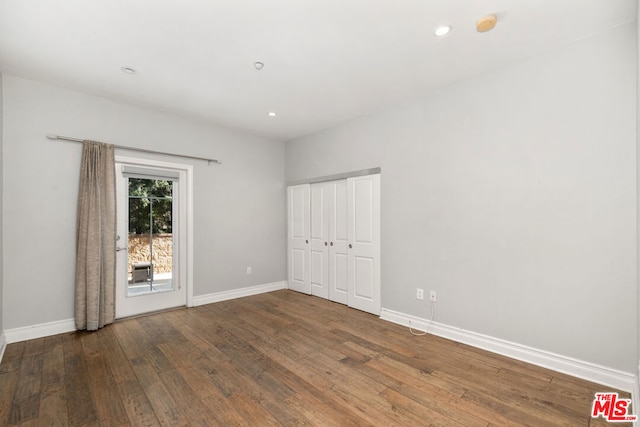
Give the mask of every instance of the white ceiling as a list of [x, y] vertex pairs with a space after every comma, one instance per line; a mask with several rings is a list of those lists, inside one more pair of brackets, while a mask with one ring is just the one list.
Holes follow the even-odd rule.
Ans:
[[[4, 74], [28, 78], [128, 103], [179, 113], [277, 140], [288, 140], [425, 95], [430, 89], [550, 50], [636, 19], [636, 0], [173, 0], [0, 0], [0, 69]], [[499, 22], [493, 31], [481, 34], [475, 31], [475, 21], [486, 14], [496, 14]], [[438, 24], [452, 24], [453, 30], [447, 37], [435, 38], [432, 31]], [[137, 74], [128, 76], [119, 69], [123, 66], [135, 67]], [[253, 65], [258, 60], [266, 65], [258, 72]], [[271, 109], [279, 114], [274, 119], [266, 115]]]

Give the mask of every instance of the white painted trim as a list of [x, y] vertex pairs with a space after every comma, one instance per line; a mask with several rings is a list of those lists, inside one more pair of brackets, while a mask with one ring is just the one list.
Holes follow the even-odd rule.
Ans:
[[193, 166], [187, 168], [187, 194], [186, 196], [187, 210], [186, 214], [187, 218], [186, 265], [186, 284], [187, 288], [186, 299], [186, 303], [187, 307], [192, 307], [194, 295], [193, 296], [194, 258], [194, 185]]
[[626, 372], [557, 354], [515, 343], [440, 323], [383, 308], [379, 318], [398, 324], [427, 332], [431, 334], [469, 345], [539, 366], [597, 383], [629, 392], [634, 390], [636, 382], [636, 375]]
[[7, 344], [45, 337], [62, 333], [72, 332], [76, 330], [75, 322], [74, 318], [65, 320], [51, 322], [6, 330], [4, 332]]
[[287, 186], [293, 186], [305, 184], [309, 184], [342, 180], [357, 177], [369, 175], [381, 174], [381, 167], [375, 167], [373, 168], [331, 175], [312, 178], [289, 182], [288, 181]]
[[[68, 319], [7, 330], [0, 334], [0, 361], [7, 344], [45, 337], [62, 333], [72, 332], [76, 330], [75, 319]], [[283, 289], [287, 289], [287, 281], [277, 282], [220, 292], [199, 296], [193, 297], [193, 306], [197, 306], [217, 302], [274, 291]]]
[[0, 331], [0, 363], [2, 362], [3, 356], [6, 349], [7, 344], [4, 331]]
[[243, 297], [265, 293], [289, 288], [286, 281], [281, 281], [272, 283], [219, 292], [193, 297], [193, 306], [197, 306], [219, 302]]

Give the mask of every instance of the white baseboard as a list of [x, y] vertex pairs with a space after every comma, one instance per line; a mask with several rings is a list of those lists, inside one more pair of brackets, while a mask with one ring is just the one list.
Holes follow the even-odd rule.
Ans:
[[636, 375], [603, 366], [556, 354], [489, 336], [435, 322], [429, 320], [382, 308], [381, 313], [381, 319], [427, 332], [431, 334], [469, 345], [539, 366], [621, 390], [633, 393], [637, 383]]
[[7, 344], [5, 336], [4, 331], [0, 331], [0, 363], [2, 362], [3, 356], [6, 349]]
[[194, 296], [193, 301], [193, 307], [197, 306], [219, 302], [238, 298], [270, 292], [283, 289], [287, 289], [287, 281], [280, 281], [282, 282], [277, 282], [260, 285], [225, 291], [217, 292], [209, 294], [197, 296]]
[[74, 318], [65, 320], [51, 322], [24, 327], [6, 330], [4, 332], [7, 344], [54, 335], [62, 333], [72, 332], [76, 330], [75, 322]]
[[[76, 330], [75, 322], [74, 318], [58, 321], [5, 330], [4, 334], [0, 334], [0, 361], [7, 343], [8, 344], [33, 339], [54, 335], [62, 333], [72, 332]], [[284, 289], [287, 289], [287, 281], [273, 283], [220, 292], [199, 296], [193, 297], [193, 306], [197, 306], [217, 302]]]

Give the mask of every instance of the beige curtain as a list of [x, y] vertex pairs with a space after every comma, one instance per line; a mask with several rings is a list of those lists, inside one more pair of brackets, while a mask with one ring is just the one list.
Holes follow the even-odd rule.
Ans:
[[113, 145], [90, 141], [84, 141], [83, 146], [78, 205], [77, 228], [77, 238], [75, 320], [77, 329], [96, 330], [114, 321], [115, 315], [115, 264], [116, 216], [114, 149]]

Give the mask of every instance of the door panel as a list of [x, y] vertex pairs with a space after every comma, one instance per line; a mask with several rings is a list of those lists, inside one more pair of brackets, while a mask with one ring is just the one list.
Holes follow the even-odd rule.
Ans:
[[333, 273], [331, 279], [330, 300], [344, 304], [348, 304], [348, 261], [346, 253], [335, 253], [332, 255], [333, 269]]
[[333, 183], [334, 192], [333, 203], [334, 220], [333, 225], [333, 231], [332, 236], [334, 240], [342, 242], [346, 244], [348, 237], [347, 229], [348, 225], [347, 216], [347, 184], [346, 180], [344, 180]]
[[186, 301], [186, 280], [183, 255], [186, 251], [187, 218], [186, 187], [186, 175], [183, 171], [149, 168], [155, 176], [135, 175], [126, 171], [128, 165], [124, 163], [116, 163], [117, 220], [116, 313], [116, 318], [120, 318], [185, 305]]
[[305, 251], [300, 249], [294, 248], [292, 251], [292, 277], [294, 281], [299, 282], [304, 282], [307, 273], [305, 263]]
[[348, 239], [351, 246], [348, 250], [348, 270], [349, 284], [348, 305], [355, 308], [375, 314], [380, 314], [381, 303], [380, 290], [380, 175], [361, 176], [347, 179], [348, 227]]
[[309, 243], [310, 233], [310, 188], [308, 184], [295, 186], [288, 187], [288, 281], [289, 288], [301, 292], [311, 294], [311, 284], [310, 247]]
[[353, 223], [354, 231], [353, 243], [363, 243], [370, 244], [374, 241], [373, 224], [373, 181], [368, 179], [353, 182]]
[[325, 190], [323, 186], [315, 184], [310, 186], [311, 208], [311, 239], [319, 240], [324, 238], [326, 233], [325, 229], [326, 227], [326, 221], [324, 209]]
[[326, 285], [327, 279], [327, 256], [321, 251], [317, 251], [312, 249], [311, 254], [311, 294], [317, 296], [328, 298], [326, 296], [328, 289]]
[[348, 223], [347, 218], [347, 184], [346, 180], [342, 180], [326, 183], [330, 190], [329, 241], [330, 241], [329, 264], [329, 299], [346, 305], [348, 301], [348, 285], [347, 252], [348, 238], [347, 227]]
[[374, 263], [374, 259], [365, 257], [354, 256], [354, 296], [361, 298], [365, 298], [370, 300], [374, 298], [372, 285], [373, 279]]
[[311, 294], [327, 299], [329, 295], [328, 278], [329, 274], [328, 269], [329, 254], [328, 239], [328, 227], [329, 223], [328, 218], [329, 187], [323, 183], [311, 185], [310, 189], [311, 195], [311, 234], [310, 238], [312, 263], [311, 264]]
[[298, 187], [294, 187], [290, 189], [290, 212], [292, 220], [291, 225], [291, 238], [298, 239], [304, 239], [308, 238], [309, 231], [308, 228], [309, 226], [307, 217], [308, 215], [308, 189], [305, 185]]

